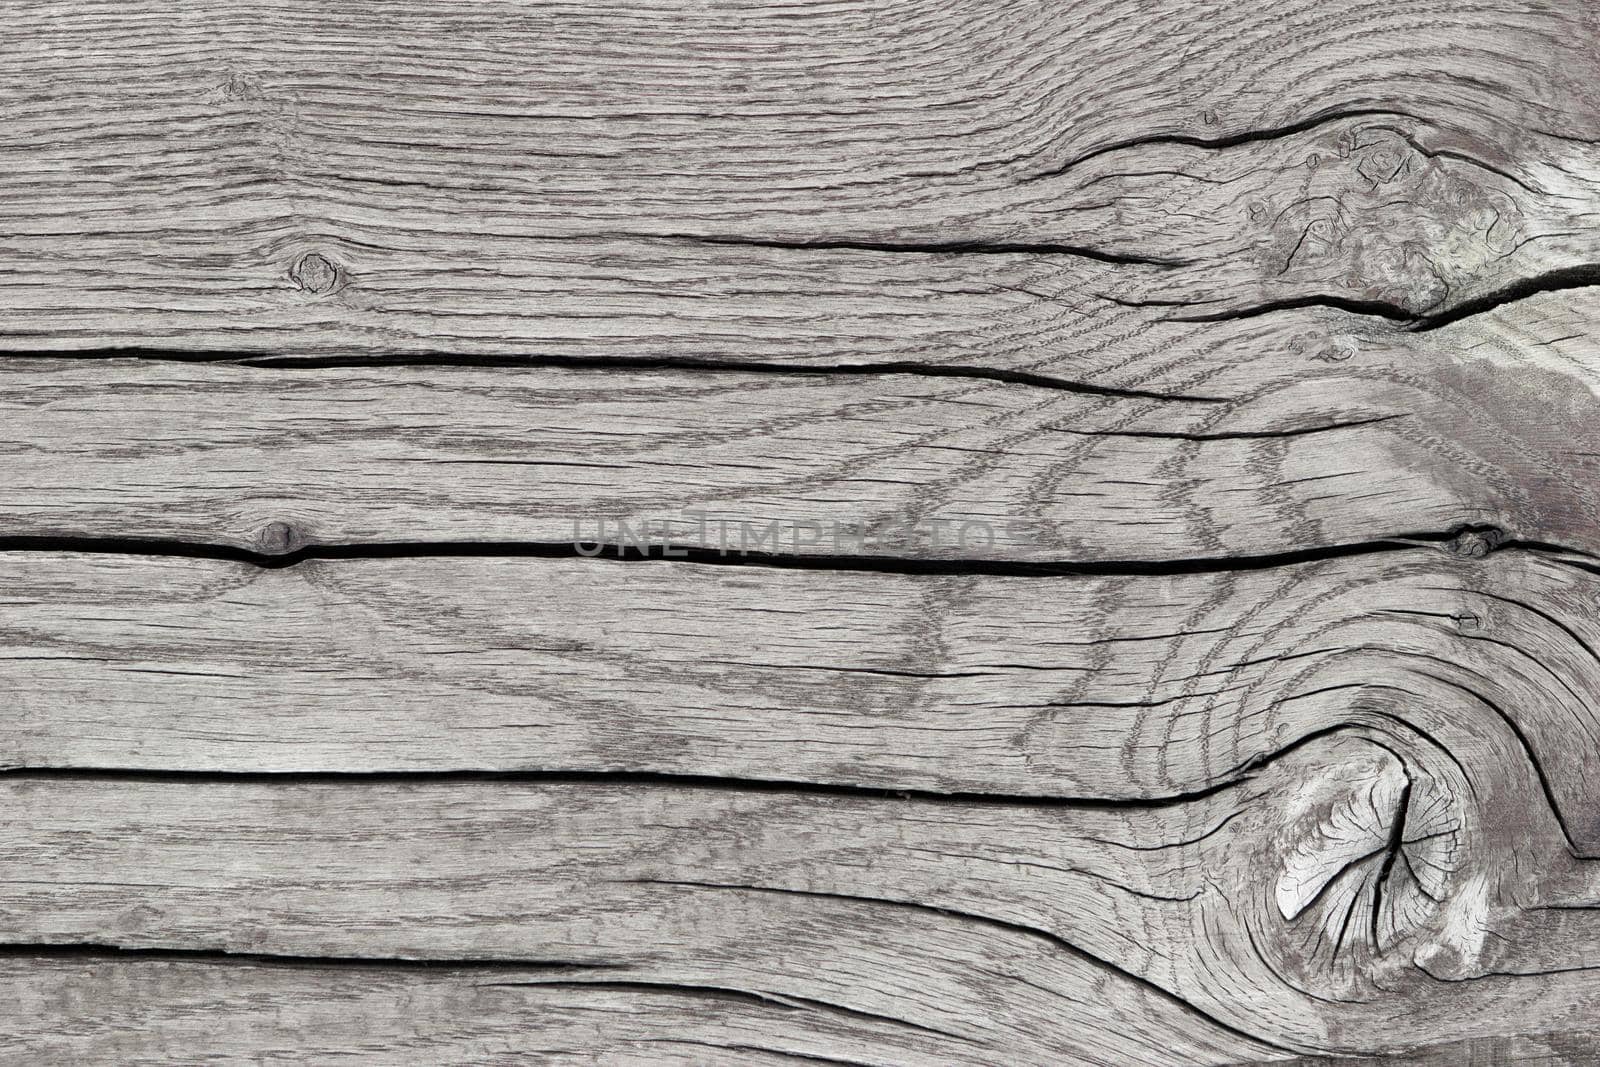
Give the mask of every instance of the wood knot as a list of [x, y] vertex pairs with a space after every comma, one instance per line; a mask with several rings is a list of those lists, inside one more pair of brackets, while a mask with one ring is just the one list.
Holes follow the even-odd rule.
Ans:
[[298, 260], [290, 270], [290, 277], [302, 291], [318, 295], [330, 293], [335, 289], [339, 281], [339, 272], [337, 267], [325, 257], [317, 253], [309, 253]]
[[261, 529], [257, 535], [256, 540], [258, 551], [267, 555], [287, 555], [301, 548], [305, 542], [305, 538], [297, 528], [285, 522], [271, 522]]
[[1446, 551], [1455, 556], [1468, 559], [1482, 559], [1504, 543], [1506, 536], [1503, 530], [1492, 528], [1461, 530], [1445, 544]]
[[1348, 734], [1320, 744], [1282, 767], [1289, 788], [1270, 810], [1276, 828], [1268, 833], [1268, 870], [1276, 870], [1269, 892], [1282, 928], [1263, 930], [1264, 944], [1274, 943], [1279, 967], [1302, 983], [1347, 996], [1406, 966], [1407, 953], [1396, 949], [1426, 942], [1435, 919], [1448, 902], [1463, 853], [1463, 822], [1448, 786], [1384, 741]]

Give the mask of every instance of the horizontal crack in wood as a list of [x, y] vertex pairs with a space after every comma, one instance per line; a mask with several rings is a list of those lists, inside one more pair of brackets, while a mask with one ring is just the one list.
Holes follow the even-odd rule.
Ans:
[[1479, 559], [1490, 547], [1583, 554], [1575, 550], [1511, 540], [1494, 527], [1470, 526], [1452, 530], [1404, 533], [1370, 541], [1260, 554], [1172, 559], [1066, 560], [1025, 563], [993, 559], [952, 559], [727, 551], [673, 544], [645, 547], [606, 544], [599, 553], [592, 546], [563, 542], [435, 541], [358, 544], [310, 544], [277, 554], [221, 544], [159, 539], [24, 536], [0, 537], [0, 553], [55, 553], [148, 556], [246, 563], [266, 569], [281, 569], [312, 561], [485, 557], [598, 560], [604, 562], [682, 564], [860, 572], [917, 575], [986, 575], [1047, 578], [1187, 575], [1265, 570], [1357, 556], [1441, 548], [1455, 554]]

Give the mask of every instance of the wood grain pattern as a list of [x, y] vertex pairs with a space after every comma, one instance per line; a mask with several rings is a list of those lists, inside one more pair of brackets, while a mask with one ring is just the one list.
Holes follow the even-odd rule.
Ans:
[[[1181, 1007], [1070, 961], [1050, 961], [1033, 938], [962, 929], [956, 921], [846, 914], [844, 923], [837, 938], [804, 934], [804, 922], [773, 915], [773, 924], [794, 932], [767, 942], [793, 960], [794, 974], [771, 974], [771, 964], [750, 953], [729, 965], [663, 964], [410, 966], [376, 963], [332, 969], [268, 960], [117, 959], [106, 962], [19, 956], [0, 965], [0, 985], [22, 1010], [0, 1017], [0, 1034], [48, 1064], [89, 1061], [146, 1064], [231, 1058], [245, 1042], [281, 1062], [569, 1063], [788, 1064], [798, 1061], [922, 1064], [979, 1063], [1014, 1046], [1031, 1062], [1108, 1062], [1106, 1048], [1054, 1035], [1056, 1013], [1065, 998], [1095, 999], [1109, 986], [1128, 1004], [1108, 1019], [1150, 1063], [1216, 1061], [1235, 1048], [1249, 1055], [1263, 1046], [1223, 1034]], [[859, 997], [846, 976], [829, 974], [829, 957], [854, 951], [880, 958], [872, 973], [881, 990]], [[950, 960], [988, 970], [988, 975], [915, 988], [897, 968], [926, 968]], [[895, 933], [933, 944], [910, 954], [886, 937]], [[940, 997], [969, 1006], [961, 1019], [950, 1019]], [[70, 1033], [45, 1021], [65, 1012], [76, 1020]], [[1037, 988], [1015, 970], [1034, 969], [1045, 979]], [[1182, 1038], [1158, 1036], [1165, 1025]]]
[[[627, 770], [962, 792], [1137, 799], [1209, 787], [1300, 736], [1345, 720], [1390, 669], [1440, 707], [1393, 712], [1438, 734], [1482, 725], [1506, 743], [1506, 761], [1540, 760], [1576, 841], [1600, 843], [1588, 790], [1600, 774], [1600, 757], [1586, 741], [1595, 701], [1588, 571], [1532, 553], [1505, 550], [1479, 562], [1436, 547], [1297, 566], [1179, 576], [1081, 579], [898, 575], [685, 564], [489, 558], [314, 561], [279, 571], [226, 562], [103, 556], [5, 555], [5, 683], [14, 708], [7, 763], [20, 767], [270, 770]], [[1486, 704], [1431, 677], [1457, 662]], [[1506, 735], [1489, 709], [1537, 707]], [[1453, 745], [1475, 751], [1488, 742], [1474, 733]]]
[[[10, 864], [0, 891], [8, 928], [48, 941], [319, 958], [317, 982], [348, 982], [349, 957], [500, 963], [524, 974], [473, 978], [473, 983], [558, 981], [581, 1008], [598, 1014], [632, 988], [623, 1023], [601, 1028], [603, 1042], [626, 1037], [653, 984], [706, 1000], [714, 989], [802, 1001], [822, 1026], [764, 1026], [779, 1050], [858, 1061], [865, 1047], [902, 1062], [1123, 1062], [1219, 1062], [1293, 1049], [1380, 1049], [1410, 1040], [1420, 1024], [1446, 1039], [1493, 1032], [1511, 1003], [1530, 1030], [1581, 1026], [1593, 982], [1580, 969], [1507, 977], [1532, 963], [1516, 950], [1531, 908], [1595, 891], [1593, 864], [1567, 860], [1548, 833], [1518, 842], [1519, 860], [1543, 865], [1540, 898], [1508, 893], [1480, 852], [1507, 829], [1488, 811], [1456, 807], [1447, 765], [1425, 769], [1356, 731], [1281, 755], [1242, 786], [1182, 804], [1103, 810], [601, 784], [191, 783], [10, 779], [2, 789], [16, 821], [0, 833]], [[678, 1031], [737, 1050], [726, 1019], [684, 1006]], [[1443, 866], [1471, 869], [1475, 895], [1432, 902]], [[1376, 863], [1397, 816], [1407, 836], [1398, 870]], [[1559, 928], [1572, 938], [1593, 934], [1592, 914], [1570, 912]], [[1287, 833], [1302, 847], [1264, 865], [1273, 838]], [[499, 994], [465, 992], [498, 1016], [514, 1011]], [[1284, 907], [1285, 893], [1311, 897], [1304, 913]], [[1592, 949], [1572, 951], [1569, 964], [1593, 965]], [[1188, 1039], [1163, 1048], [1168, 1028]], [[1415, 808], [1393, 806], [1410, 787]]]
[[15, 5], [0, 107], [17, 165], [0, 178], [9, 347], [97, 347], [107, 343], [246, 350], [419, 350], [801, 362], [1040, 363], [1091, 315], [1129, 302], [1232, 315], [1280, 300], [1353, 300], [1398, 317], [1456, 312], [1535, 280], [1594, 273], [1597, 207], [1593, 13], [1573, 2], [1520, 12], [1459, 0], [1329, 6], [1308, 0], [1234, 12], [1220, 37], [1211, 5], [1187, 2], [1159, 15], [1130, 2], [1077, 4], [1045, 14], [1015, 1], [960, 11], [937, 5], [664, 5], [618, 12], [555, 3], [367, 4], [235, 1], [201, 13], [158, 2], [74, 6], [39, 0]]
[[719, 549], [1031, 562], [1214, 559], [1351, 545], [1469, 526], [1495, 526], [1509, 537], [1600, 553], [1600, 512], [1590, 491], [1600, 458], [1594, 419], [1596, 296], [1547, 294], [1438, 331], [1393, 336], [1319, 333], [1328, 311], [1283, 312], [1270, 322], [1194, 324], [1186, 344], [1148, 351], [1116, 372], [1116, 349], [1084, 385], [1124, 396], [994, 380], [901, 374], [831, 374], [428, 366], [286, 368], [137, 361], [24, 360], [0, 365], [1, 522], [6, 536], [183, 540], [273, 553], [306, 546], [430, 541], [617, 542], [650, 529], [649, 542]]
[[[787, 933], [752, 943], [745, 928], [817, 924], [868, 952], [858, 924], [830, 910], [921, 908], [952, 923], [1011, 930], [1215, 1019], [1217, 1048], [1173, 1050], [1173, 1062], [1226, 1062], [1257, 1042], [1280, 1051], [1381, 1051], [1414, 1042], [1424, 1012], [1434, 1041], [1498, 1034], [1511, 1003], [1528, 1029], [1569, 1030], [1592, 992], [1597, 848], [1593, 578], [1588, 570], [1514, 549], [1473, 561], [1418, 547], [1386, 562], [1351, 560], [1258, 572], [1103, 580], [892, 576], [687, 565], [515, 560], [313, 562], [277, 572], [220, 562], [9, 557], [6, 682], [18, 712], [7, 746], [22, 767], [4, 786], [14, 825], [2, 838], [12, 940], [300, 957], [547, 960], [579, 965], [717, 961], [694, 985], [734, 989], [727, 951], [800, 961]], [[1131, 1055], [1124, 1016], [1074, 1010], [1072, 1025], [1026, 1038], [985, 1014], [993, 1039], [1026, 1063]], [[853, 989], [876, 988], [878, 965], [926, 984], [973, 972], [972, 958], [905, 960], [840, 959]], [[982, 1063], [992, 1054], [918, 1040], [937, 1059]], [[1158, 602], [1183, 632], [1141, 634]], [[359, 774], [402, 769], [457, 772], [405, 782]], [[810, 1031], [834, 1055], [852, 1056], [851, 1038]], [[519, 771], [524, 778], [461, 778], [461, 769]], [[988, 984], [949, 1000], [1011, 998]], [[807, 984], [778, 994], [829, 1001]], [[217, 771], [279, 773], [236, 783]], [[1144, 1011], [1119, 992], [1104, 1003]]]
[[[0, 1054], [29, 1064], [132, 1063], [1102, 1065], [1595, 1063], [1600, 944], [1600, 369], [1600, 14], [1579, 0], [967, 3], [721, 0], [600, 6], [557, 0], [8, 1], [0, 44]], [[585, 559], [570, 542], [605, 517], [695, 551]], [[723, 557], [698, 518], [791, 533]]]
[[[1117, 1021], [1144, 1063], [1204, 1063], [1234, 1049], [1244, 1063], [1326, 1067], [1325, 1057], [1255, 1058], [1249, 1042], [1198, 1038], [1203, 1022], [1129, 985], [1081, 974], [1064, 962], [1051, 967], [1048, 988], [1029, 987], [1019, 977], [1005, 995], [977, 1001], [960, 1038], [924, 1033], [892, 1016], [776, 992], [752, 993], [677, 980], [653, 980], [649, 973], [617, 978], [579, 967], [499, 965], [411, 967], [376, 963], [342, 969], [312, 969], [294, 962], [233, 957], [217, 960], [174, 958], [64, 959], [36, 954], [0, 961], [0, 986], [21, 1011], [0, 1017], [8, 1041], [30, 1049], [37, 1064], [111, 1061], [137, 1065], [229, 1058], [243, 1037], [281, 1063], [387, 1063], [403, 1057], [436, 1064], [644, 1062], [696, 1066], [710, 1061], [779, 1066], [813, 1059], [837, 1063], [839, 1046], [860, 1047], [860, 1063], [977, 1063], [1001, 1046], [990, 1018], [1033, 1028], [1017, 1036], [1045, 1062], [1122, 1063], [1111, 1049], [1051, 1040], [1062, 996], [1098, 1001], [1110, 987], [1139, 1005]], [[1426, 1067], [1582, 1067], [1593, 1060], [1594, 1035], [1578, 1030], [1465, 1040], [1409, 1050], [1400, 1062]], [[926, 999], [887, 981], [888, 993], [878, 995], [884, 1009], [910, 1009]], [[1332, 1062], [1370, 1067], [1397, 1062], [1395, 1057], [1343, 1057]], [[1027, 960], [1031, 947], [1021, 937], [1001, 944]], [[1155, 1043], [1153, 1031], [1164, 1023], [1180, 1036]], [[65, 1012], [76, 1021], [70, 1032], [49, 1023]], [[1016, 962], [1005, 959], [993, 969], [1001, 981]], [[996, 1036], [995, 1044], [976, 1050], [973, 1038]]]

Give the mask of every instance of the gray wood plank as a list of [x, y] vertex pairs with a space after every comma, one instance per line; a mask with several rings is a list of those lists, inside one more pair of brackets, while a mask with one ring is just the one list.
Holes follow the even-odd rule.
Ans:
[[1038, 363], [1101, 313], [1130, 304], [1229, 316], [1286, 300], [1336, 300], [1392, 316], [1450, 313], [1534, 284], [1593, 282], [1599, 201], [1593, 15], [1579, 3], [1524, 10], [1437, 0], [1335, 8], [1316, 0], [1229, 12], [1224, 33], [1210, 4], [1186, 1], [1155, 14], [1128, 4], [1078, 4], [1047, 13], [1009, 3], [969, 8], [659, 6], [627, 11], [531, 3], [314, 4], [235, 0], [200, 13], [171, 3], [63, 5], [37, 0], [12, 6], [0, 104], [10, 165], [0, 177], [7, 348], [127, 344], [244, 350], [434, 350], [803, 362]]
[[[121, 969], [184, 963], [156, 995], [111, 995], [106, 1013], [145, 1012], [155, 1027], [143, 1038], [74, 1010], [68, 1034], [0, 1014], [0, 1027], [47, 1058], [73, 1046], [143, 1056], [216, 995], [231, 1013], [279, 996], [296, 1012], [364, 983], [353, 1013], [415, 1057], [462, 1055], [536, 1009], [498, 1006], [450, 1045], [406, 1028], [458, 1006], [459, 978], [418, 979], [405, 961], [550, 968], [621, 986], [573, 990], [539, 1046], [652, 1060], [660, 1042], [862, 1062], [1233, 1062], [1311, 1053], [1377, 1053], [1578, 1026], [1600, 967], [1594, 597], [1594, 572], [1582, 560], [1461, 541], [1287, 567], [1103, 578], [928, 576], [666, 563], [491, 558], [312, 561], [276, 571], [223, 561], [6, 552], [3, 681], [13, 713], [2, 742], [17, 768], [0, 776], [0, 935], [29, 986], [87, 958]], [[851, 1009], [823, 1026], [704, 1006], [726, 990]], [[340, 1029], [311, 1018], [299, 1051], [343, 1048]], [[293, 963], [301, 984], [286, 990], [259, 969]], [[252, 1030], [222, 1051], [257, 1050], [268, 1037]], [[366, 960], [406, 972], [372, 985]], [[649, 1000], [666, 983], [685, 1004]], [[422, 1012], [396, 1020], [395, 995]]]
[[[243, 953], [293, 956], [301, 989], [364, 997], [351, 1011], [394, 1032], [396, 989], [412, 991], [422, 1017], [481, 1004], [488, 1018], [454, 1016], [456, 1041], [487, 1040], [532, 1007], [519, 993], [487, 993], [496, 963], [524, 971], [510, 982], [571, 982], [558, 1000], [595, 1014], [599, 1050], [629, 1038], [758, 1046], [864, 1063], [1222, 1062], [1299, 1051], [1394, 1050], [1431, 1041], [1576, 1025], [1594, 992], [1595, 939], [1593, 913], [1566, 912], [1567, 949], [1559, 961], [1539, 942], [1491, 937], [1543, 906], [1597, 890], [1594, 861], [1574, 861], [1522, 804], [1456, 792], [1447, 759], [1424, 765], [1402, 737], [1355, 729], [1282, 751], [1232, 788], [1182, 801], [1115, 807], [1003, 804], [595, 782], [173, 781], [16, 777], [2, 781], [0, 925], [18, 960], [76, 944], [127, 974], [122, 951], [180, 949], [239, 977], [182, 970], [137, 1001], [155, 1004], [158, 1028], [212, 990], [230, 1014], [272, 991], [310, 1008]], [[805, 1027], [768, 1009], [730, 1013], [704, 1004], [713, 988], [808, 1003]], [[160, 1036], [106, 1035], [96, 1016], [131, 1010], [116, 997], [80, 1023], [87, 1036], [137, 1049]], [[439, 961], [438, 977], [376, 975], [351, 959]], [[14, 1017], [5, 1026], [33, 1047], [60, 1048], [64, 1041]], [[261, 1036], [219, 1031], [206, 1043], [229, 1050], [260, 1049]], [[1285, 887], [1316, 890], [1303, 911], [1284, 907]], [[581, 1040], [559, 1015], [543, 1038]], [[649, 995], [648, 985], [680, 986], [679, 1003]], [[465, 981], [449, 965], [491, 969]], [[48, 982], [60, 963], [28, 966]], [[623, 989], [582, 990], [584, 982], [622, 983]], [[312, 1038], [337, 1040], [322, 1021]]]
[[[1595, 407], [1600, 18], [1584, 3], [1127, 3], [930, 5], [662, 3], [605, 8], [541, 0], [226, 0], [214, 5], [13, 0], [0, 61], [0, 957], [0, 1046], [31, 1063], [300, 1061], [979, 1064], [1299, 1062], [1330, 1053], [1432, 1063], [1589, 1060], [1600, 936]], [[533, 558], [583, 517], [644, 518], [692, 506], [738, 521], [998, 520], [993, 547], [890, 532], [891, 572]], [[219, 554], [449, 540], [518, 542], [497, 559], [429, 550], [264, 569]], [[1077, 561], [1083, 573], [1045, 576], [919, 563]]]
[[0, 553], [5, 597], [0, 677], [14, 714], [4, 733], [4, 764], [24, 768], [274, 771], [516, 770], [649, 772], [958, 792], [1134, 800], [1209, 787], [1299, 737], [1383, 712], [1486, 761], [1484, 790], [1517, 784], [1567, 812], [1567, 832], [1580, 844], [1600, 844], [1592, 791], [1600, 770], [1589, 708], [1600, 702], [1590, 649], [1597, 645], [1589, 572], [1533, 553], [1508, 549], [1474, 561], [1465, 542], [1283, 567], [1182, 575], [1085, 578], [908, 575], [735, 566], [490, 557], [315, 561], [276, 571], [230, 562], [100, 555]]
[[254, 1056], [285, 1063], [553, 1064], [786, 1065], [810, 1060], [866, 1065], [1090, 1064], [1225, 1064], [1244, 1056], [1277, 1055], [1260, 1042], [1235, 1036], [1131, 981], [1050, 949], [1035, 937], [905, 909], [840, 903], [815, 910], [727, 906], [726, 917], [764, 931], [750, 951], [710, 948], [706, 960], [687, 958], [705, 940], [681, 934], [654, 960], [641, 944], [618, 949], [628, 960], [589, 964], [347, 962], [340, 964], [196, 955], [168, 958], [102, 952], [64, 958], [24, 953], [0, 962], [0, 987], [19, 1010], [0, 1012], [0, 1040], [31, 1063], [227, 1063]]
[[135, 360], [11, 360], [0, 367], [0, 537], [174, 539], [272, 552], [306, 546], [436, 541], [617, 542], [651, 531], [645, 542], [794, 554], [1045, 561], [1224, 559], [1341, 546], [1471, 525], [1495, 526], [1510, 537], [1600, 552], [1600, 513], [1590, 489], [1600, 458], [1593, 416], [1597, 358], [1592, 333], [1600, 296], [1545, 294], [1433, 332], [1387, 336], [1318, 333], [1338, 311], [1287, 311], [1260, 322], [1195, 324], [1184, 343], [1152, 348], [1143, 339], [1107, 349], [1083, 385], [1122, 396], [1006, 381], [904, 374], [829, 374], [436, 366], [262, 367]]

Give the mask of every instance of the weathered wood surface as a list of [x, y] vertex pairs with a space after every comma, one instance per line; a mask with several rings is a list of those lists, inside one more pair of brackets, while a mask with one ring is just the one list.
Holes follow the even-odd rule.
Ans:
[[[1583, 2], [1083, 3], [578, 5], [530, 0], [10, 2], [0, 35], [0, 1044], [21, 1062], [1128, 1064], [1596, 1062], [1600, 976], [1600, 430], [1600, 14]], [[698, 551], [681, 560], [580, 558], [570, 541], [604, 517]], [[724, 558], [697, 519], [790, 531]], [[841, 549], [836, 524], [872, 539]]]
[[7, 766], [259, 771], [501, 770], [631, 771], [962, 792], [1132, 799], [1205, 789], [1304, 736], [1380, 709], [1448, 742], [1457, 759], [1490, 757], [1541, 765], [1575, 842], [1600, 849], [1591, 783], [1600, 779], [1590, 710], [1600, 699], [1590, 648], [1600, 645], [1591, 599], [1600, 589], [1589, 571], [1513, 549], [1476, 561], [1431, 546], [1320, 563], [1174, 577], [1048, 578], [900, 575], [685, 564], [489, 558], [314, 561], [275, 571], [229, 562], [106, 556], [3, 555], [6, 648], [0, 662], [12, 709]]
[[1593, 76], [1594, 12], [1578, 1], [1516, 11], [1481, 3], [1277, 3], [1220, 14], [1200, 2], [1157, 10], [1139, 4], [821, 5], [587, 8], [551, 3], [391, 4], [234, 1], [219, 6], [11, 3], [0, 91], [7, 165], [0, 181], [8, 347], [97, 347], [110, 343], [267, 351], [372, 349], [839, 363], [898, 361], [1038, 368], [1070, 363], [1089, 349], [1080, 335], [1146, 302], [1167, 313], [1236, 314], [1279, 300], [1343, 298], [1397, 316], [1451, 314], [1516, 291], [1518, 284], [1594, 264], [1600, 98]]
[[[556, 981], [594, 1014], [630, 991], [647, 1011], [650, 985], [668, 985], [686, 999], [716, 1000], [714, 991], [802, 1001], [808, 1024], [767, 1031], [796, 1052], [905, 1062], [1096, 1061], [1117, 1057], [1172, 1063], [1296, 1048], [1370, 1048], [1411, 1041], [1420, 1026], [1446, 1040], [1497, 1029], [1508, 998], [1518, 997], [1521, 1025], [1543, 1030], [1581, 1026], [1592, 994], [1593, 953], [1571, 946], [1557, 968], [1541, 950], [1528, 960], [1529, 926], [1570, 940], [1594, 933], [1594, 912], [1528, 909], [1594, 898], [1593, 863], [1571, 860], [1550, 825], [1508, 835], [1493, 811], [1463, 805], [1454, 768], [1352, 731], [1283, 753], [1241, 786], [1181, 803], [1107, 810], [648, 785], [336, 782], [171, 783], [14, 778], [0, 789], [15, 819], [0, 835], [10, 862], [0, 891], [7, 928], [42, 940], [323, 959], [321, 982], [349, 982], [349, 957], [522, 965], [511, 981]], [[710, 1062], [739, 1051], [726, 1020], [684, 1008]], [[1541, 897], [1505, 886], [1506, 860], [1539, 866]], [[1465, 869], [1474, 894], [1435, 902], [1431, 895]], [[502, 993], [470, 993], [496, 1016], [511, 1012]], [[1071, 1029], [1040, 1023], [1066, 1010], [1081, 1021]], [[1164, 1048], [1168, 1029], [1188, 1040]]]
[[[1570, 1030], [1592, 1003], [1599, 844], [1594, 577], [1588, 569], [1512, 548], [1481, 559], [1422, 546], [1386, 555], [1256, 571], [1112, 579], [907, 576], [669, 563], [486, 559], [313, 561], [279, 571], [220, 561], [8, 555], [5, 677], [12, 715], [2, 896], [12, 941], [305, 957], [562, 961], [561, 982], [603, 982], [593, 1013], [639, 981], [830, 1003], [829, 982], [896, 983], [860, 1029], [768, 1029], [792, 1052], [911, 1062], [1218, 1062], [1298, 1051], [1368, 1051], [1501, 1034], [1514, 1001], [1518, 1028]], [[597, 1041], [692, 1040], [739, 1052], [738, 1027], [690, 1007], [672, 1023], [639, 1022], [637, 1004]], [[1101, 991], [1064, 1031], [1028, 1021], [1074, 987], [1036, 991], [1064, 961]], [[383, 1029], [399, 1026], [380, 989], [361, 1005]], [[818, 977], [815, 953], [847, 959], [836, 979]], [[1178, 1000], [1211, 1020], [1161, 1023]], [[370, 771], [431, 771], [436, 778], [392, 782]], [[462, 980], [428, 980], [418, 997], [458, 990]], [[1196, 1035], [1197, 1044], [1162, 1045], [1165, 1027]], [[330, 961], [313, 986], [351, 981]], [[1158, 605], [1180, 630], [1150, 633]]]
[[273, 553], [307, 546], [432, 541], [615, 542], [650, 529], [650, 542], [813, 555], [889, 555], [1047, 562], [1204, 559], [1284, 553], [1487, 525], [1515, 538], [1600, 553], [1600, 511], [1589, 488], [1600, 469], [1600, 430], [1593, 416], [1600, 298], [1588, 291], [1532, 297], [1490, 317], [1425, 333], [1325, 334], [1332, 311], [1292, 311], [1248, 323], [1189, 324], [1186, 342], [1151, 351], [1134, 342], [1112, 345], [1086, 384], [1121, 396], [994, 380], [902, 374], [827, 374], [440, 366], [288, 368], [144, 361], [19, 360], [0, 364], [1, 455], [11, 489], [0, 501], [6, 536], [175, 539]]

